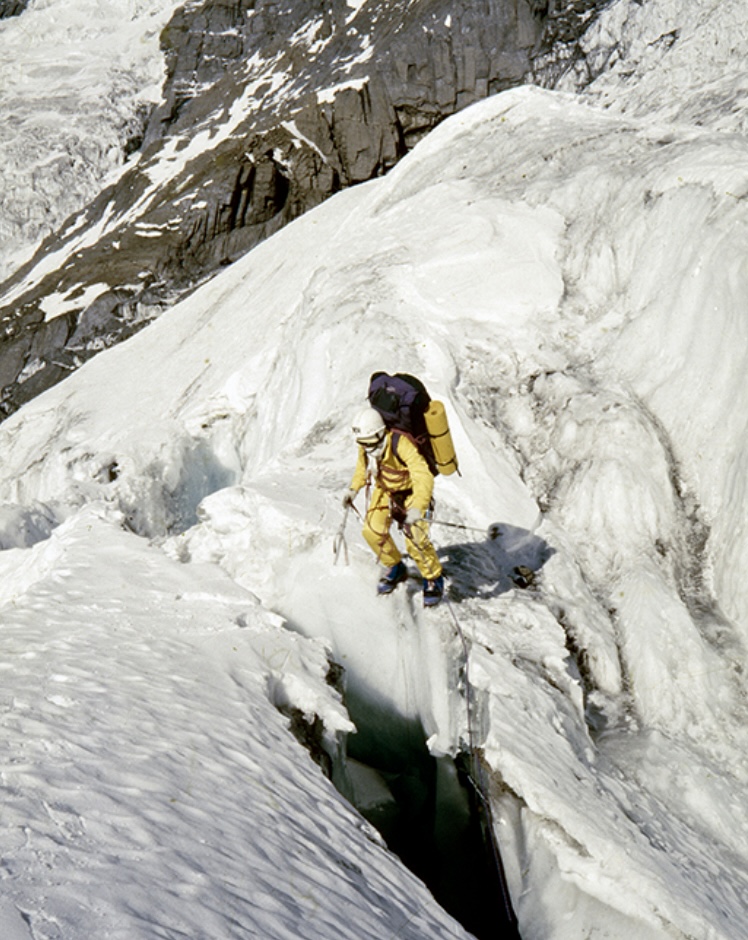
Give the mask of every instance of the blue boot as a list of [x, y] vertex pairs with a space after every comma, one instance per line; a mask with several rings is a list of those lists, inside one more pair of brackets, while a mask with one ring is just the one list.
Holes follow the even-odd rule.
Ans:
[[441, 602], [444, 592], [444, 578], [441, 574], [439, 577], [429, 580], [424, 578], [423, 585], [423, 599], [424, 607], [432, 607], [436, 606]]
[[407, 579], [407, 568], [402, 560], [386, 570], [378, 584], [377, 589], [378, 594], [383, 595], [390, 594], [399, 583]]

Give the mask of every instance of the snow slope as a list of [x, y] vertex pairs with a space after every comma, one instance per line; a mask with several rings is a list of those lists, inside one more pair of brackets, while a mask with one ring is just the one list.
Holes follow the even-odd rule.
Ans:
[[[272, 705], [289, 704], [324, 721], [330, 741], [347, 727], [339, 696], [323, 683], [328, 651], [346, 667], [348, 690], [422, 723], [434, 754], [453, 754], [466, 740], [465, 666], [476, 703], [476, 731], [490, 772], [499, 834], [524, 940], [739, 938], [748, 934], [745, 900], [748, 879], [745, 645], [748, 631], [745, 408], [746, 148], [740, 114], [714, 113], [711, 127], [688, 123], [688, 82], [674, 115], [666, 91], [627, 111], [624, 78], [618, 108], [599, 108], [597, 97], [519, 88], [483, 103], [444, 123], [386, 178], [339, 195], [279, 233], [130, 341], [101, 355], [0, 425], [0, 546], [5, 742], [1, 925], [11, 940], [60, 936], [465, 936], [382, 846], [296, 743]], [[464, 476], [437, 481], [438, 521], [433, 531], [450, 580], [450, 605], [426, 614], [412, 588], [383, 601], [372, 596], [377, 567], [349, 518], [345, 532], [351, 563], [333, 565], [332, 540], [343, 519], [340, 501], [356, 457], [347, 426], [373, 370], [416, 372], [447, 405]], [[508, 577], [516, 563], [536, 570], [537, 585], [523, 592]], [[641, 9], [672, 16], [675, 6], [664, 2]], [[697, 5], [688, 5], [681, 21], [685, 36]], [[456, 624], [466, 636], [470, 660], [465, 664]], [[610, 6], [635, 18], [635, 4]]]

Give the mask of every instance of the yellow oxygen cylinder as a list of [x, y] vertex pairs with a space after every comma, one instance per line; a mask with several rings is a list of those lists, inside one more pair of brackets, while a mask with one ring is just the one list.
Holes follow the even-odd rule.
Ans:
[[425, 414], [425, 421], [437, 466], [440, 473], [444, 475], [450, 475], [459, 471], [458, 463], [450, 431], [445, 407], [441, 401], [432, 400], [428, 409]]

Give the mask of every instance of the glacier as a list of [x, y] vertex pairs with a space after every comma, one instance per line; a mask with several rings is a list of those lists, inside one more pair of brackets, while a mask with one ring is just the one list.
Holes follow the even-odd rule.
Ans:
[[0, 21], [0, 96], [4, 117], [0, 142], [0, 281], [31, 255], [42, 239], [56, 230], [70, 214], [82, 208], [102, 188], [106, 180], [121, 171], [130, 142], [142, 136], [144, 120], [159, 96], [164, 69], [158, 34], [177, 5], [176, 0], [130, 0], [126, 3], [112, 0], [79, 0], [74, 4], [51, 0], [35, 0], [22, 15]]
[[[748, 879], [745, 645], [748, 623], [746, 485], [745, 196], [748, 190], [739, 4], [719, 4], [708, 23], [700, 4], [616, 2], [588, 38], [589, 52], [611, 66], [586, 92], [520, 87], [473, 106], [441, 124], [385, 177], [339, 194], [279, 232], [122, 345], [104, 352], [0, 424], [0, 592], [4, 735], [0, 925], [9, 940], [88, 936], [468, 937], [346, 801], [288, 731], [288, 707], [322, 723], [331, 754], [356, 735], [344, 698], [355, 693], [421, 724], [433, 755], [454, 756], [475, 730], [489, 778], [497, 832], [523, 939], [737, 940], [748, 933], [745, 898]], [[345, 532], [349, 564], [334, 564], [332, 547], [355, 454], [348, 426], [375, 369], [415, 372], [447, 406], [463, 475], [437, 480], [434, 537], [448, 574], [449, 604], [423, 612], [416, 592], [375, 597], [376, 565], [349, 519]], [[464, 666], [481, 721], [466, 728]], [[516, 563], [534, 569], [533, 583], [523, 590], [508, 575]], [[326, 683], [331, 661], [344, 666], [347, 691]]]

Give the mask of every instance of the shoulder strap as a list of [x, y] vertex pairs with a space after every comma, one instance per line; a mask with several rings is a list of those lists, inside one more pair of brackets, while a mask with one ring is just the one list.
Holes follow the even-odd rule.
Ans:
[[406, 466], [405, 462], [399, 455], [397, 451], [397, 447], [399, 440], [403, 435], [403, 432], [394, 429], [391, 434], [391, 452], [396, 459], [401, 465]]
[[406, 461], [397, 453], [397, 446], [400, 439], [405, 438], [410, 441], [418, 452], [423, 456], [418, 440], [410, 432], [400, 429], [393, 429], [391, 433], [391, 451], [393, 455], [402, 466], [407, 466]]

